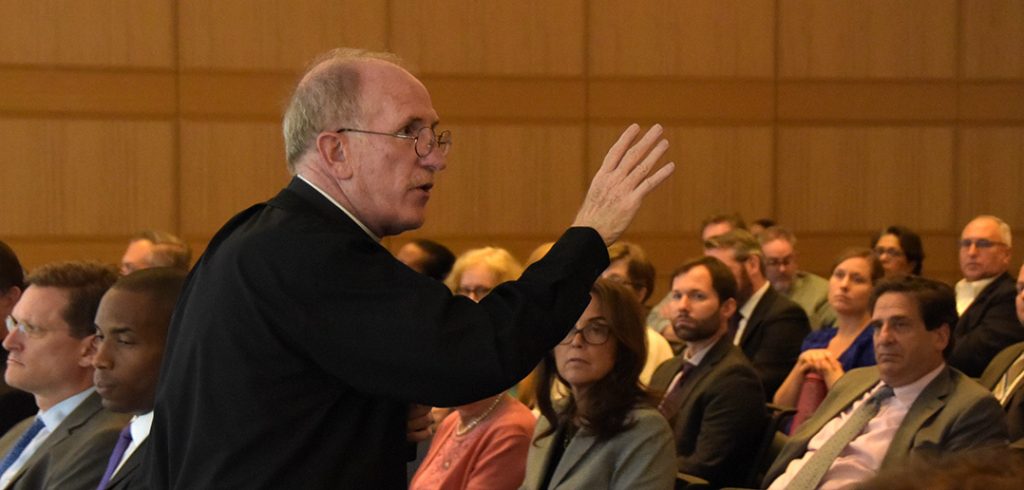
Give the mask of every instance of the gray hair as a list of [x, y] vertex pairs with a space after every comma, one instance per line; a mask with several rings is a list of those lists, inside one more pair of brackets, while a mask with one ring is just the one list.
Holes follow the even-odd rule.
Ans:
[[991, 215], [980, 215], [971, 220], [973, 221], [981, 219], [987, 219], [992, 221], [997, 224], [998, 231], [1001, 239], [1008, 247], [1012, 247], [1012, 230], [1008, 223], [998, 217]]
[[283, 132], [289, 173], [297, 173], [296, 165], [311, 146], [317, 135], [331, 124], [349, 124], [357, 121], [361, 118], [360, 95], [360, 73], [354, 61], [375, 59], [401, 66], [405, 63], [397, 56], [390, 53], [348, 48], [337, 48], [314, 58], [293, 92], [283, 118]]

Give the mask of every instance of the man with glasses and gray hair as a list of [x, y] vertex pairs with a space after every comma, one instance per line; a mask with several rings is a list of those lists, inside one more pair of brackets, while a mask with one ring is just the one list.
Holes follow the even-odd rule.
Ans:
[[173, 316], [158, 388], [149, 449], [144, 468], [152, 488], [406, 488], [406, 426], [410, 403], [451, 407], [494, 395], [516, 384], [563, 338], [590, 301], [591, 284], [608, 265], [607, 245], [615, 241], [634, 217], [644, 196], [673, 172], [672, 163], [656, 168], [668, 145], [657, 125], [641, 137], [639, 126], [631, 125], [609, 151], [573, 224], [545, 257], [525, 271], [520, 280], [501, 284], [479, 303], [453, 295], [444, 285], [401, 264], [380, 242], [380, 238], [422, 226], [437, 174], [445, 168], [453, 137], [441, 129], [427, 89], [393, 55], [340, 48], [317, 59], [298, 83], [283, 120], [290, 184], [275, 197], [234, 216], [213, 238], [190, 275]]
[[949, 359], [949, 363], [971, 377], [978, 377], [997, 353], [1013, 343], [1024, 341], [1024, 331], [1016, 317], [1014, 304], [1015, 290], [1014, 280], [1008, 273], [1011, 257], [1012, 234], [1009, 225], [999, 218], [991, 215], [981, 215], [970, 221], [964, 228], [959, 241], [959, 262], [964, 278], [955, 285], [957, 308], [960, 318], [954, 331], [954, 349]]

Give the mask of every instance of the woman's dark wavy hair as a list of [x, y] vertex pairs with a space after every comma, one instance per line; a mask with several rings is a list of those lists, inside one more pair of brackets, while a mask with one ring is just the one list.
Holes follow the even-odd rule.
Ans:
[[635, 423], [627, 419], [631, 410], [638, 405], [654, 405], [654, 397], [640, 384], [639, 376], [645, 364], [647, 353], [642, 308], [634, 293], [625, 286], [606, 279], [598, 279], [591, 291], [593, 300], [597, 301], [610, 328], [610, 341], [614, 340], [616, 345], [615, 362], [611, 371], [587, 390], [588, 413], [579, 413], [578, 402], [571, 393], [556, 409], [551, 398], [552, 387], [556, 378], [569, 386], [557, 371], [553, 350], [549, 352], [540, 365], [537, 388], [537, 406], [550, 424], [550, 428], [537, 436], [535, 440], [549, 436], [578, 416], [583, 426], [595, 434], [598, 440], [606, 440], [632, 427]]
[[892, 225], [873, 235], [870, 248], [874, 248], [881, 237], [890, 234], [896, 236], [899, 242], [907, 261], [913, 264], [912, 271], [914, 275], [921, 275], [925, 256], [921, 239], [919, 235], [907, 227], [898, 225]]

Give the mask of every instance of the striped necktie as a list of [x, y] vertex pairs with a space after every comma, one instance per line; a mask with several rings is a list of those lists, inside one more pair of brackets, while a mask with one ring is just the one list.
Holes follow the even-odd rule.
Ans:
[[811, 457], [797, 473], [786, 489], [791, 490], [812, 490], [817, 488], [822, 478], [842, 451], [854, 438], [861, 433], [869, 421], [877, 415], [882, 401], [893, 396], [894, 392], [890, 386], [884, 385], [875, 394], [853, 412], [849, 418]]

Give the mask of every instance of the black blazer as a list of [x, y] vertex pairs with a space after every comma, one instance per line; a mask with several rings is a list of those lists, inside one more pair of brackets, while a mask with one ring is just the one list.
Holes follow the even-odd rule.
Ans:
[[809, 321], [805, 311], [797, 303], [776, 292], [770, 285], [751, 314], [740, 340], [740, 347], [750, 360], [761, 378], [766, 396], [771, 399], [794, 365], [799, 355], [803, 340], [810, 332]]
[[[1004, 349], [991, 361], [979, 380], [982, 385], [990, 390], [994, 390], [997, 384], [1012, 364], [1024, 351], [1024, 342], [1019, 342]], [[1007, 424], [1011, 441], [1016, 441], [1024, 439], [1024, 383], [1020, 383], [1011, 394], [1003, 408], [1006, 413]]]
[[[687, 374], [682, 386], [684, 393], [676, 413], [668, 422], [673, 430], [676, 446], [678, 470], [708, 480], [714, 487], [747, 485], [745, 468], [750, 468], [763, 433], [766, 420], [765, 399], [760, 380], [752, 365], [740, 349], [732, 344], [728, 336], [723, 336], [708, 352], [699, 365]], [[650, 388], [662, 396], [682, 367], [683, 359], [679, 356], [662, 363], [652, 376]]]
[[1003, 349], [1014, 343], [1024, 341], [1024, 329], [1016, 316], [1014, 300], [1016, 294], [1014, 278], [1004, 272], [980, 292], [978, 296], [960, 318], [954, 330], [954, 348], [948, 360], [949, 364], [971, 377], [979, 377], [992, 359]]
[[570, 228], [545, 258], [529, 268], [520, 280], [498, 286], [480, 303], [452, 295], [443, 284], [407, 268], [311, 186], [296, 178], [271, 201], [252, 207], [230, 220], [215, 236], [189, 277], [172, 319], [156, 399], [154, 422], [142, 471], [150, 477], [153, 488], [405, 488], [406, 422], [409, 401], [449, 407], [484, 398], [509, 388], [530, 372], [543, 355], [563, 338], [589, 302], [591, 284], [608, 264], [607, 250], [598, 234], [590, 228]]

